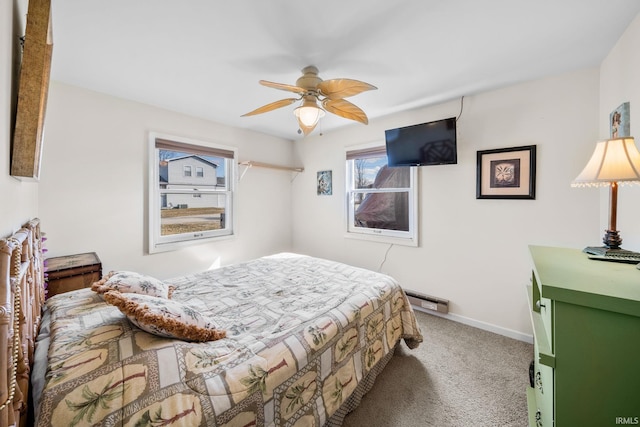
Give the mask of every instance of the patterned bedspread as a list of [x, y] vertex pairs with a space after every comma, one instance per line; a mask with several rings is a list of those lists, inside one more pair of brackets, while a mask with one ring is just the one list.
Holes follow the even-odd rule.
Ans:
[[91, 425], [122, 426], [322, 426], [344, 402], [373, 367], [390, 352], [401, 338], [412, 349], [423, 340], [412, 310], [398, 283], [386, 275], [326, 260], [290, 254], [281, 254], [166, 281], [178, 287], [171, 298], [187, 303], [215, 320], [227, 333], [227, 338], [207, 343], [195, 343], [161, 338], [142, 331], [133, 326], [118, 309], [106, 304], [99, 295], [87, 289], [57, 295], [46, 302], [51, 315], [49, 356], [45, 388], [40, 402], [38, 426], [86, 426]]

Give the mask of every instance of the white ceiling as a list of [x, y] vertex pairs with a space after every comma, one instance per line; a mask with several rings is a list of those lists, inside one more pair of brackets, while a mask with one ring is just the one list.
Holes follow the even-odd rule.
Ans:
[[[294, 140], [300, 138], [292, 105], [259, 116], [239, 117], [260, 106], [295, 94], [259, 85], [259, 79], [294, 85], [303, 66], [316, 65], [322, 79], [353, 78], [373, 84], [379, 88], [348, 99], [363, 109], [371, 120], [396, 112], [437, 103], [527, 80], [599, 65], [640, 9], [639, 0], [328, 0], [320, 1], [298, 0], [52, 0], [53, 40], [52, 79], [226, 124]], [[328, 114], [312, 135], [340, 127], [365, 125]]]

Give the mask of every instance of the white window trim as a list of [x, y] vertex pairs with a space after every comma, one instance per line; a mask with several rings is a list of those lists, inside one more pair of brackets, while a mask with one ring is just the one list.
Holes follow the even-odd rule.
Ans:
[[[147, 186], [148, 204], [147, 208], [148, 214], [147, 218], [148, 226], [147, 230], [148, 238], [148, 253], [151, 254], [175, 250], [197, 244], [228, 239], [235, 236], [236, 187], [238, 158], [237, 148], [221, 144], [154, 132], [150, 132], [148, 140], [148, 182]], [[203, 233], [194, 233], [191, 239], [186, 240], [182, 238], [178, 240], [170, 238], [159, 238], [160, 222], [160, 210], [154, 207], [159, 206], [161, 194], [159, 186], [155, 185], [159, 176], [159, 163], [157, 159], [156, 139], [163, 139], [188, 144], [225, 150], [233, 152], [233, 159], [229, 162], [230, 166], [227, 170], [228, 191], [229, 196], [227, 219], [228, 230], [220, 231], [211, 231]], [[175, 190], [180, 193], [189, 192], [188, 190]], [[198, 192], [206, 193], [206, 191], [198, 190]]]
[[[345, 175], [344, 222], [345, 238], [370, 241], [391, 244], [416, 247], [419, 246], [419, 231], [418, 198], [419, 168], [415, 167], [411, 167], [410, 174], [409, 223], [413, 225], [408, 233], [394, 230], [385, 230], [361, 228], [352, 226], [353, 222], [353, 214], [350, 210], [352, 177], [353, 175], [350, 161], [345, 159]], [[375, 142], [365, 144], [345, 147], [344, 158], [346, 159], [348, 152], [363, 149], [382, 147], [385, 143]], [[379, 190], [376, 192], [383, 192], [386, 190]], [[396, 191], [399, 189], [394, 189], [390, 191]]]

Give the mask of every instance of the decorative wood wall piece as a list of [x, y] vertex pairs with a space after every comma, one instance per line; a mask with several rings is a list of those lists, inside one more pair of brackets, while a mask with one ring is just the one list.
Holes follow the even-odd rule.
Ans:
[[43, 129], [49, 84], [50, 68], [52, 51], [51, 0], [29, 0], [23, 54], [20, 73], [16, 119], [13, 141], [11, 164], [11, 175], [17, 177], [32, 178], [39, 179]]

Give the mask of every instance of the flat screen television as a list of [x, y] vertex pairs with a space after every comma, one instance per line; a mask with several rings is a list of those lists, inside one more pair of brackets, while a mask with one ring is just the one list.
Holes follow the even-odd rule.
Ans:
[[419, 166], [434, 165], [457, 164], [456, 118], [449, 118], [440, 120], [393, 129], [386, 130], [385, 135], [387, 159], [389, 167], [404, 166]]

